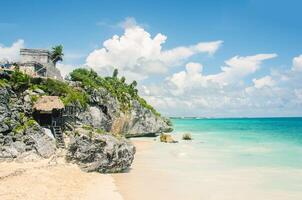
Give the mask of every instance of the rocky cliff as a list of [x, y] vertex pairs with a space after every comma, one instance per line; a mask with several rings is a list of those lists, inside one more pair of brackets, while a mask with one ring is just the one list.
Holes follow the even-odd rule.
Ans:
[[64, 136], [67, 141], [66, 156], [67, 160], [77, 163], [84, 171], [96, 171], [105, 173], [110, 172], [120, 172], [129, 168], [134, 158], [135, 148], [125, 137], [149, 136], [155, 136], [163, 132], [168, 132], [172, 131], [171, 124], [169, 120], [161, 116], [137, 94], [136, 83], [126, 84], [124, 78], [110, 77], [103, 78], [98, 76], [95, 72], [82, 69], [71, 80], [64, 82], [51, 79], [32, 78], [18, 71], [14, 72], [10, 75], [6, 74], [0, 74], [0, 160], [27, 159], [33, 159], [48, 158], [54, 155], [57, 151], [56, 142], [54, 136], [49, 129], [43, 128], [33, 119], [33, 105], [42, 95], [52, 95], [59, 96], [66, 106], [73, 106], [77, 111], [73, 121], [69, 123], [65, 128], [71, 130]]
[[31, 119], [30, 118], [31, 113], [30, 111], [31, 109], [30, 102], [25, 100], [27, 96], [25, 92], [21, 96], [15, 93], [11, 88], [12, 87], [6, 86], [8, 87], [0, 87], [0, 160], [9, 160], [17, 158], [35, 157], [48, 158], [54, 154], [56, 148], [55, 144], [55, 140], [49, 135], [45, 134], [45, 131], [40, 127], [38, 123]]
[[81, 123], [90, 125], [95, 128], [99, 128], [104, 130], [110, 132], [117, 134], [123, 134], [127, 137], [150, 136], [156, 136], [163, 132], [171, 132], [172, 128], [170, 123], [168, 119], [158, 115], [154, 113], [150, 110], [144, 107], [136, 100], [130, 100], [131, 108], [126, 111], [122, 111], [121, 104], [118, 100], [114, 97], [104, 88], [96, 89], [90, 92], [89, 101], [89, 105], [85, 111], [80, 113], [78, 117]]

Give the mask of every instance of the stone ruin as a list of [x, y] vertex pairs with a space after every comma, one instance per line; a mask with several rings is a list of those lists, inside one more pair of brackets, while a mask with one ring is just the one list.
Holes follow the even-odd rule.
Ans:
[[18, 63], [20, 67], [20, 70], [32, 76], [50, 77], [51, 78], [58, 79], [62, 80], [62, 77], [59, 70], [55, 67], [55, 65], [51, 59], [50, 57], [50, 53], [48, 50], [40, 49], [26, 49], [22, 48], [24, 49], [20, 49], [20, 63]]

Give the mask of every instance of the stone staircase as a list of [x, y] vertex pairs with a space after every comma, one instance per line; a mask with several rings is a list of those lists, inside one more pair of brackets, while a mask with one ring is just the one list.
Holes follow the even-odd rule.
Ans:
[[53, 133], [56, 139], [56, 143], [58, 148], [65, 148], [65, 144], [63, 135], [62, 128], [59, 126], [53, 126]]

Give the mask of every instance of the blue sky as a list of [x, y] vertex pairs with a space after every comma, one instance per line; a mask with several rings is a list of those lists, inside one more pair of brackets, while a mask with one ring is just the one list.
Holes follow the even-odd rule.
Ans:
[[[301, 67], [299, 57], [302, 53], [302, 27], [300, 10], [302, 6], [302, 2], [297, 0], [279, 1], [242, 0], [238, 1], [156, 1], [65, 1], [61, 0], [53, 1], [48, 0], [8, 1], [1, 0], [0, 25], [0, 42], [3, 48], [8, 48], [20, 38], [25, 42], [21, 45], [31, 48], [48, 48], [55, 44], [63, 44], [66, 56], [64, 63], [65, 69], [86, 64], [103, 74], [108, 68], [110, 62], [100, 61], [94, 56], [102, 56], [103, 60], [112, 59], [112, 55], [95, 54], [91, 55], [94, 51], [103, 48], [103, 42], [109, 40], [115, 35], [122, 36], [126, 30], [135, 27], [139, 27], [153, 39], [159, 33], [168, 37], [159, 45], [164, 52], [179, 47], [188, 48], [201, 42], [223, 41], [214, 52], [204, 51], [193, 52], [191, 56], [181, 59], [166, 63], [162, 58], [146, 57], [143, 63], [150, 68], [156, 68], [155, 65], [164, 64], [165, 71], [148, 72], [143, 68], [135, 69], [141, 62], [129, 66], [123, 61], [118, 62], [121, 73], [126, 75], [138, 71], [133, 78], [139, 75], [143, 77], [140, 81], [140, 92], [145, 98], [166, 115], [223, 116], [301, 116], [302, 92], [300, 84], [295, 81], [302, 77], [299, 70], [292, 70], [294, 58], [297, 58], [297, 68]], [[226, 66], [225, 62], [236, 56], [242, 57], [242, 60], [257, 54], [278, 54], [267, 59], [262, 57], [253, 61], [257, 69], [239, 77], [235, 75], [237, 85], [223, 78], [212, 78], [211, 75], [219, 74], [222, 70], [220, 66], [236, 67], [234, 63]], [[186, 72], [187, 63], [199, 63], [202, 67], [202, 76], [196, 77], [177, 75], [182, 72]], [[226, 98], [224, 106], [214, 106], [208, 104], [222, 97]], [[180, 81], [180, 76], [185, 82], [196, 81], [183, 88], [175, 83]], [[169, 99], [177, 99], [183, 109], [176, 108]], [[252, 97], [249, 87], [255, 87], [256, 80], [260, 80]], [[264, 97], [261, 102], [257, 102], [253, 99], [259, 95]], [[239, 96], [243, 102], [252, 101], [241, 105], [235, 100]], [[284, 82], [285, 78], [279, 75], [284, 73], [290, 81]], [[200, 66], [194, 65], [196, 69], [195, 73], [200, 73]], [[267, 106], [267, 102], [272, 102], [276, 99], [280, 100]], [[148, 46], [142, 45], [140, 50], [144, 51]], [[188, 103], [190, 99], [195, 99], [197, 103]], [[263, 112], [268, 106], [272, 112]], [[203, 82], [215, 82], [215, 85], [209, 83], [201, 84]], [[215, 96], [215, 92], [225, 95]], [[295, 102], [291, 102], [293, 98], [297, 98]], [[188, 96], [186, 100], [182, 95]], [[112, 49], [113, 55], [116, 50]], [[235, 94], [234, 91], [242, 92]], [[86, 60], [90, 56], [89, 62]]]

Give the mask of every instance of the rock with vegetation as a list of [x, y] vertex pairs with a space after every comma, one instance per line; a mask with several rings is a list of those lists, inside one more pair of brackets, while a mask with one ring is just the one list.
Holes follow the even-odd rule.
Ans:
[[1, 140], [0, 141], [0, 160], [11, 160], [17, 158], [24, 158], [28, 156], [35, 155], [40, 158], [48, 158], [54, 154], [56, 149], [55, 142], [52, 138], [45, 134], [44, 130], [33, 120], [26, 120], [25, 122], [21, 123], [14, 127], [12, 131], [7, 133], [2, 133], [0, 136]]
[[[163, 132], [168, 132], [172, 131], [172, 125], [170, 121], [162, 116], [142, 98], [138, 94], [135, 80], [131, 83], [127, 83], [124, 77], [119, 78], [117, 69], [111, 77], [99, 77], [95, 71], [84, 69], [76, 69], [70, 75], [70, 81], [61, 81], [48, 78], [47, 79], [31, 77], [16, 70], [11, 74], [0, 80], [0, 159], [13, 159], [31, 155], [35, 155], [40, 158], [47, 158], [53, 154], [56, 150], [54, 138], [45, 133], [38, 123], [32, 119], [33, 105], [42, 95], [58, 96], [63, 102], [65, 106], [72, 106], [76, 108], [75, 119], [69, 125], [75, 127], [80, 125], [86, 130], [87, 134], [71, 134], [66, 158], [70, 161], [78, 163], [81, 168], [86, 171], [96, 171], [104, 173], [120, 172], [128, 169], [133, 161], [135, 152], [135, 147], [124, 137], [145, 136], [155, 136]], [[171, 137], [167, 137], [166, 142], [175, 142]]]
[[192, 135], [189, 133], [185, 133], [182, 135], [182, 139], [185, 140], [192, 140]]
[[84, 124], [88, 124], [96, 128], [100, 128], [117, 134], [123, 134], [127, 137], [148, 136], [155, 136], [163, 132], [172, 132], [172, 125], [169, 119], [163, 117], [151, 106], [142, 98], [138, 94], [136, 87], [137, 83], [134, 81], [129, 84], [126, 83], [124, 77], [118, 78], [117, 76], [118, 72], [115, 70], [112, 77], [107, 77], [103, 78], [97, 75], [97, 73], [91, 70], [83, 69], [76, 69], [70, 74], [71, 80], [82, 84], [81, 88], [85, 88], [88, 98], [88, 108], [86, 111], [79, 114], [80, 121]]
[[0, 86], [0, 160], [11, 160], [17, 158], [25, 157], [34, 154], [38, 156], [36, 157], [46, 158], [50, 157], [55, 151], [55, 142], [49, 137], [45, 134], [43, 129], [35, 121], [31, 119], [27, 112], [32, 109], [30, 105], [26, 106], [25, 93], [21, 91], [18, 93], [8, 84]]
[[74, 136], [71, 140], [68, 148], [68, 152], [66, 157], [68, 161], [73, 162], [78, 164], [82, 170], [89, 172], [93, 172], [94, 171], [102, 173], [113, 173], [122, 172], [128, 169], [131, 165], [134, 158], [135, 148], [129, 141], [122, 137], [116, 137], [111, 134], [101, 134], [93, 132], [89, 132], [89, 134], [83, 134]]
[[160, 133], [160, 142], [169, 143], [177, 143], [179, 142], [175, 140], [170, 134], [166, 134], [162, 133], [161, 135]]

